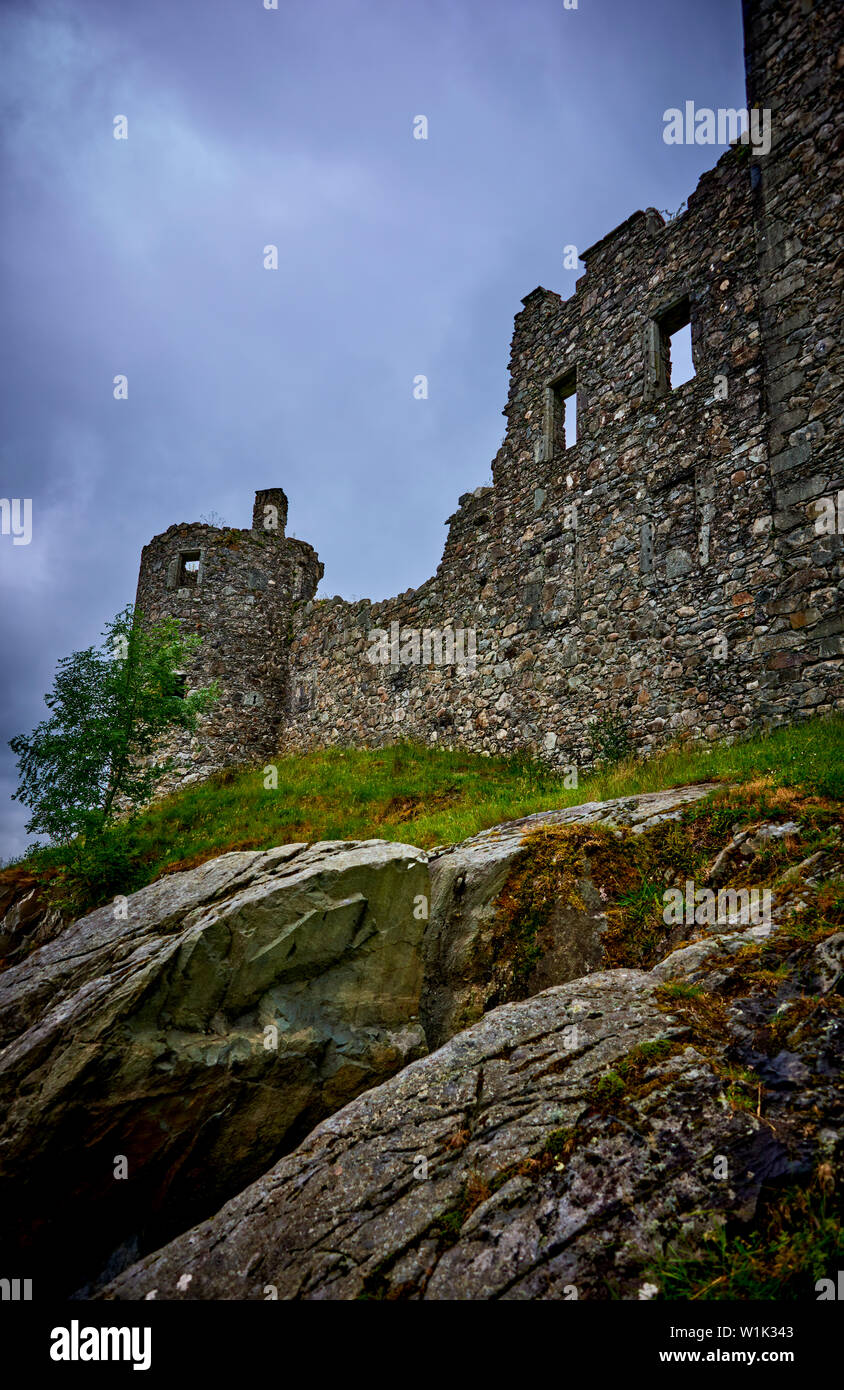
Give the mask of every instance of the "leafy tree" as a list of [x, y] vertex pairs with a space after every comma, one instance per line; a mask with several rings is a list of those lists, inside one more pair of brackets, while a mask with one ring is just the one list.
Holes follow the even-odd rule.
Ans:
[[67, 844], [76, 837], [84, 841], [103, 836], [119, 811], [133, 811], [149, 800], [162, 773], [172, 767], [172, 761], [152, 762], [165, 734], [174, 729], [194, 730], [198, 718], [218, 697], [217, 684], [188, 693], [181, 691], [180, 671], [201, 643], [199, 636], [182, 637], [177, 619], [169, 618], [150, 624], [135, 616], [129, 605], [105, 626], [103, 642], [60, 660], [52, 691], [44, 698], [51, 715], [29, 734], [15, 737], [9, 744], [18, 758], [20, 784], [14, 797], [32, 809], [27, 832], [46, 833], [55, 844]]

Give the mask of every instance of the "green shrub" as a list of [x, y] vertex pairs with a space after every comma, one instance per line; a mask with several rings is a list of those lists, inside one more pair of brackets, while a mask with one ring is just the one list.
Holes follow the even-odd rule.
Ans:
[[36, 855], [35, 866], [43, 885], [48, 900], [66, 916], [75, 917], [83, 915], [118, 895], [128, 895], [145, 884], [147, 873], [141, 861], [136, 830], [131, 822], [118, 822], [86, 838], [81, 836], [69, 845], [39, 851]]
[[816, 1177], [806, 1188], [793, 1185], [768, 1193], [759, 1206], [755, 1226], [747, 1231], [737, 1223], [729, 1229], [719, 1228], [697, 1250], [678, 1243], [669, 1247], [662, 1259], [651, 1267], [648, 1277], [657, 1282], [665, 1299], [816, 1300], [815, 1284], [820, 1278], [834, 1276], [839, 1265], [842, 1235], [840, 1211]]
[[597, 763], [607, 766], [614, 766], [630, 756], [633, 750], [633, 744], [625, 717], [619, 712], [605, 712], [596, 719], [590, 730], [590, 747], [593, 760]]

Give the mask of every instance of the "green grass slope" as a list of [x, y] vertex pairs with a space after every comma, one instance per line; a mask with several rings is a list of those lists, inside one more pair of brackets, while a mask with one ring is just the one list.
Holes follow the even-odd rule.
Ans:
[[381, 749], [331, 749], [277, 759], [278, 787], [265, 789], [263, 769], [230, 771], [190, 786], [147, 809], [138, 820], [139, 845], [152, 877], [174, 866], [184, 867], [234, 848], [265, 848], [292, 841], [379, 838], [415, 844], [423, 848], [458, 841], [493, 825], [536, 812], [709, 780], [745, 782], [765, 778], [776, 786], [798, 786], [811, 793], [844, 800], [844, 715], [781, 729], [731, 746], [670, 748], [647, 760], [631, 760], [579, 777], [577, 788], [566, 787], [564, 778], [538, 763], [520, 758], [495, 758], [404, 743]]
[[68, 914], [79, 915], [119, 893], [130, 893], [164, 873], [194, 866], [233, 849], [261, 849], [296, 841], [381, 838], [427, 847], [459, 841], [493, 825], [537, 812], [705, 781], [799, 788], [805, 794], [844, 801], [844, 716], [838, 715], [780, 729], [728, 746], [699, 747], [679, 743], [647, 759], [629, 758], [617, 764], [600, 766], [574, 780], [525, 757], [494, 757], [405, 743], [378, 749], [328, 749], [276, 759], [276, 787], [267, 787], [264, 767], [230, 769], [150, 805], [130, 822], [118, 823], [98, 844], [51, 848], [0, 871], [0, 900], [15, 893], [20, 875], [48, 876], [50, 897]]

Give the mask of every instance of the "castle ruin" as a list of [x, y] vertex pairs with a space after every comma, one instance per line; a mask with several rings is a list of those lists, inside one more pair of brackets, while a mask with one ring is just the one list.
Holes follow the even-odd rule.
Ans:
[[[251, 530], [175, 525], [143, 549], [137, 608], [152, 617], [173, 615], [204, 640], [188, 682], [218, 678], [223, 696], [196, 734], [174, 749], [185, 777], [324, 745], [379, 745], [403, 738], [494, 753], [528, 750], [561, 767], [588, 759], [588, 722], [607, 710], [621, 714], [643, 753], [682, 734], [713, 741], [844, 706], [842, 379], [840, 364], [842, 131], [836, 125], [844, 58], [839, 7], [828, 0], [743, 0], [748, 106], [771, 112], [770, 150], [734, 143], [700, 180], [683, 214], [667, 222], [653, 209], [637, 212], [581, 255], [587, 268], [568, 300], [540, 286], [523, 299], [512, 340], [506, 436], [493, 463], [493, 484], [460, 497], [437, 573], [419, 588], [379, 603], [313, 599], [323, 569], [312, 547], [284, 536], [287, 502], [281, 488], [257, 493]], [[416, 632], [472, 631], [476, 660], [418, 663]], [[690, 323], [695, 376], [672, 388], [669, 339]], [[374, 630], [398, 635], [398, 659], [384, 666], [370, 660]], [[578, 438], [565, 437], [576, 393]]]

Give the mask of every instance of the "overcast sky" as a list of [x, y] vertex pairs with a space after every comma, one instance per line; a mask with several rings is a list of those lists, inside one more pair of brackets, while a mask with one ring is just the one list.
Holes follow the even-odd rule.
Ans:
[[[140, 547], [171, 524], [216, 512], [230, 526], [249, 526], [254, 489], [281, 484], [290, 498], [290, 532], [314, 544], [327, 570], [320, 593], [382, 598], [419, 584], [434, 572], [458, 495], [490, 480], [490, 462], [502, 439], [511, 323], [523, 296], [539, 284], [570, 295], [579, 272], [563, 267], [563, 246], [587, 247], [638, 208], [676, 210], [721, 150], [664, 144], [662, 112], [672, 106], [742, 107], [744, 96], [740, 0], [580, 0], [575, 10], [558, 0], [279, 0], [275, 11], [259, 0], [2, 0], [4, 362], [1, 497], [33, 499], [33, 535], [29, 546], [0, 535], [0, 857], [23, 849], [25, 810], [9, 800], [17, 775], [5, 740], [39, 722], [58, 658], [97, 640], [104, 621], [134, 597]], [[417, 373], [429, 378], [428, 400], [412, 397]], [[128, 376], [128, 400], [113, 399], [116, 374]], [[277, 244], [279, 269], [264, 270], [263, 251]], [[417, 115], [428, 117], [428, 140], [412, 138]], [[112, 138], [117, 115], [128, 120], [128, 140]]]

